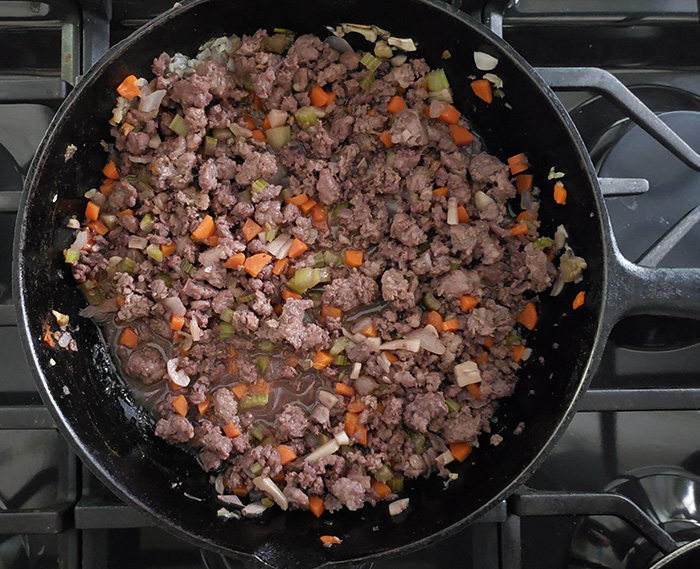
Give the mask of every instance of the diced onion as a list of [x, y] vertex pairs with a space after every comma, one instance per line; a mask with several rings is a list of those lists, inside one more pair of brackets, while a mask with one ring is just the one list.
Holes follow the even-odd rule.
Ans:
[[439, 339], [437, 331], [432, 325], [427, 325], [426, 327], [410, 333], [405, 337], [408, 339], [419, 339], [422, 348], [437, 355], [445, 354], [446, 348]]
[[288, 510], [288, 499], [279, 488], [269, 477], [263, 477], [259, 476], [253, 479], [253, 484], [259, 489], [265, 492], [279, 505], [282, 510]]
[[421, 341], [418, 339], [402, 339], [386, 342], [380, 345], [380, 350], [404, 350], [412, 352], [418, 352], [421, 347]]
[[388, 508], [390, 515], [394, 516], [399, 514], [406, 510], [409, 504], [409, 498], [403, 498], [390, 503]]
[[318, 399], [321, 404], [330, 409], [338, 402], [338, 397], [328, 391], [324, 390], [320, 390], [318, 394]]
[[78, 233], [75, 240], [71, 246], [70, 246], [69, 250], [75, 251], [79, 251], [83, 249], [87, 244], [89, 238], [88, 234], [89, 233], [85, 230]]
[[531, 357], [532, 353], [533, 353], [531, 348], [526, 348], [523, 352], [521, 356], [521, 360], [526, 361]]
[[474, 51], [474, 59], [477, 69], [484, 71], [489, 71], [495, 69], [498, 64], [499, 60], [496, 58], [486, 53], [478, 51]]
[[248, 138], [252, 136], [252, 132], [250, 129], [246, 128], [234, 123], [229, 126], [229, 128], [234, 135], [243, 137]]
[[483, 210], [495, 201], [489, 196], [482, 191], [477, 191], [474, 196], [475, 204], [478, 210], [482, 211]]
[[335, 434], [335, 440], [340, 446], [349, 445], [350, 441], [349, 437], [345, 431], [341, 430], [336, 436]]
[[[360, 378], [358, 373], [358, 378], [354, 378], [356, 379], [354, 386], [356, 391], [359, 395], [368, 395], [376, 390], [378, 386], [378, 384], [368, 376], [361, 376]], [[358, 363], [357, 365], [362, 365]]]
[[404, 64], [407, 60], [407, 55], [405, 54], [399, 54], [390, 59], [392, 66], [397, 67], [399, 67]]
[[162, 89], [161, 90], [157, 90], [147, 95], [142, 97], [139, 105], [138, 110], [144, 112], [149, 112], [153, 111], [158, 110], [164, 97], [166, 94], [166, 90]]
[[174, 384], [183, 387], [187, 387], [190, 382], [189, 376], [182, 371], [178, 371], [177, 368], [178, 362], [177, 358], [169, 359], [166, 365], [168, 375]]
[[412, 52], [417, 50], [415, 42], [410, 38], [403, 38], [389, 37], [387, 41], [389, 45], [408, 52]]
[[494, 87], [498, 89], [502, 89], [504, 85], [503, 81], [498, 75], [491, 73], [488, 73], [484, 74], [483, 78], [487, 80], [494, 85]]
[[359, 362], [355, 362], [352, 370], [350, 376], [351, 379], [357, 379], [359, 378], [362, 367], [362, 363]]
[[286, 122], [289, 114], [285, 111], [274, 109], [268, 113], [268, 118], [271, 128], [275, 128], [283, 126]]
[[386, 356], [386, 355], [383, 351], [378, 358], [378, 362], [380, 366], [386, 373], [390, 373], [391, 363]]
[[129, 155], [128, 158], [132, 163], [143, 164], [151, 163], [152, 157], [148, 156], [137, 156]]
[[353, 49], [349, 43], [343, 38], [334, 35], [330, 36], [324, 40], [330, 47], [341, 54], [350, 51], [351, 53]]
[[566, 244], [568, 237], [568, 233], [563, 225], [559, 225], [556, 230], [554, 236], [554, 251], [557, 252], [563, 248]]
[[244, 507], [244, 505], [238, 496], [234, 495], [225, 494], [221, 494], [217, 496], [220, 501], [224, 503], [242, 508]]
[[147, 247], [148, 241], [146, 238], [138, 236], [131, 236], [128, 243], [128, 248], [132, 249], [136, 249], [143, 250]]
[[253, 502], [244, 507], [242, 511], [243, 515], [248, 516], [256, 516], [260, 515], [265, 512], [267, 508], [259, 502]]
[[364, 339], [365, 342], [369, 345], [373, 352], [375, 352], [380, 351], [382, 342], [381, 338], [375, 337], [369, 337]]
[[288, 234], [281, 234], [268, 244], [267, 247], [268, 252], [278, 259], [281, 259], [287, 256], [294, 240]]
[[447, 223], [449, 225], [459, 225], [458, 208], [457, 201], [453, 198], [450, 198], [448, 202]]
[[190, 321], [190, 334], [191, 332], [193, 342], [197, 342], [201, 339], [202, 333], [196, 320], [196, 318], [192, 318]]
[[446, 465], [454, 461], [455, 459], [451, 452], [448, 450], [438, 456], [436, 460], [444, 465]]
[[369, 327], [372, 323], [372, 319], [369, 317], [364, 317], [359, 320], [353, 325], [352, 329], [352, 333], [355, 334], [359, 333]]
[[53, 314], [59, 326], [67, 326], [69, 323], [69, 316], [65, 314], [59, 312], [55, 310], [52, 310], [52, 314]]
[[184, 316], [186, 313], [186, 308], [179, 297], [168, 297], [170, 298], [163, 299], [162, 303], [166, 308], [170, 310], [173, 315], [178, 316]]
[[482, 380], [477, 364], [474, 361], [470, 360], [459, 364], [454, 367], [454, 371], [457, 384], [461, 387], [465, 387], [466, 385], [478, 383]]
[[316, 462], [322, 458], [329, 455], [333, 454], [339, 450], [340, 446], [338, 442], [334, 439], [322, 445], [306, 456], [305, 461], [312, 463]]

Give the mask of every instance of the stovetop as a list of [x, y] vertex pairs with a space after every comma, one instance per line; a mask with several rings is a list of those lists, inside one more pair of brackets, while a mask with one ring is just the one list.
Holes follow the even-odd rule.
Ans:
[[[620, 323], [613, 332], [591, 387], [582, 400], [579, 412], [545, 463], [516, 495], [463, 532], [421, 552], [363, 565], [374, 569], [454, 567], [496, 569], [644, 567], [675, 543], [700, 538], [700, 519], [695, 500], [700, 474], [700, 327], [692, 320], [636, 317]], [[40, 400], [22, 352], [14, 316], [10, 283], [13, 229], [23, 175], [52, 117], [70, 88], [106, 48], [173, 4], [165, 1], [111, 0], [48, 0], [44, 2], [0, 2], [0, 140], [0, 490], [0, 567], [12, 569], [61, 567], [66, 569], [243, 567], [237, 560], [223, 561], [161, 531], [102, 486], [69, 450]], [[492, 26], [536, 67], [595, 66], [612, 72], [696, 150], [700, 150], [700, 36], [697, 3], [687, 0], [559, 0], [522, 0], [504, 10], [505, 0], [461, 2], [462, 8]], [[696, 225], [700, 175], [655, 142], [604, 97], [583, 89], [558, 92], [581, 132], [601, 178], [646, 178], [650, 189], [642, 194], [606, 199], [621, 251], [631, 260], [666, 267], [700, 267], [700, 225]], [[667, 251], [654, 246], [668, 234], [676, 244]], [[613, 535], [623, 543], [614, 553], [604, 540]], [[622, 563], [615, 558], [635, 549]]]

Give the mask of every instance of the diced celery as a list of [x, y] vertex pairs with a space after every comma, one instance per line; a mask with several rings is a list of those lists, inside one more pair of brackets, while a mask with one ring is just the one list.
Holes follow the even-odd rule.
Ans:
[[322, 433], [318, 436], [318, 446], [320, 446], [330, 441], [331, 439], [326, 434]]
[[340, 210], [345, 209], [349, 207], [349, 203], [347, 202], [339, 202], [334, 206], [332, 214], [332, 218], [336, 218], [337, 217]]
[[294, 275], [287, 283], [288, 287], [295, 292], [302, 294], [311, 288], [317, 285], [320, 281], [320, 269], [313, 269], [308, 267], [304, 267], [297, 270]]
[[449, 82], [446, 76], [444, 69], [438, 69], [428, 73], [426, 77], [428, 90], [430, 92], [437, 92], [450, 87]]
[[330, 268], [326, 267], [325, 267], [317, 269], [319, 272], [319, 282], [323, 283], [330, 282], [332, 279]]
[[167, 273], [160, 273], [156, 278], [163, 280], [167, 287], [172, 287], [172, 277]]
[[235, 334], [235, 330], [232, 324], [228, 322], [220, 322], [219, 335], [220, 339], [227, 339], [231, 337]]
[[135, 268], [135, 263], [134, 259], [128, 258], [129, 257], [122, 259], [119, 266], [121, 272], [125, 272], [129, 274], [134, 274]]
[[251, 188], [253, 193], [254, 192], [258, 192], [263, 190], [269, 186], [269, 183], [263, 179], [260, 178], [253, 182], [253, 183]]
[[110, 214], [104, 214], [100, 216], [100, 218], [106, 227], [111, 230], [115, 228], [118, 223], [118, 219], [116, 215]]
[[136, 184], [136, 187], [138, 191], [139, 200], [144, 201], [147, 199], [151, 199], [155, 196], [155, 192], [152, 187], [148, 184], [139, 180]]
[[246, 303], [251, 301], [255, 299], [255, 295], [256, 294], [252, 293], [250, 294], [241, 296], [236, 299], [240, 303]]
[[284, 52], [287, 46], [287, 35], [283, 33], [277, 33], [264, 39], [263, 42], [264, 47], [270, 52], [280, 54]]
[[510, 347], [510, 346], [522, 343], [522, 339], [519, 333], [513, 328], [506, 336], [504, 340], [506, 345]]
[[265, 239], [268, 244], [273, 241], [277, 235], [279, 227], [269, 224], [271, 223], [265, 223]]
[[377, 481], [386, 483], [393, 478], [394, 474], [390, 467], [386, 465], [382, 465], [376, 472], [374, 476]]
[[404, 482], [404, 477], [401, 475], [396, 475], [387, 482], [393, 492], [399, 492], [403, 490]]
[[550, 247], [553, 245], [553, 241], [551, 238], [545, 237], [540, 237], [533, 242], [533, 246], [534, 248], [543, 249]]
[[360, 88], [364, 91], [368, 90], [373, 84], [375, 81], [375, 77], [374, 72], [369, 72], [360, 82], [359, 84]]
[[392, 165], [394, 161], [396, 153], [394, 150], [388, 150], [386, 154], [386, 159], [385, 159], [387, 164]]
[[329, 352], [331, 355], [336, 356], [342, 353], [348, 346], [350, 342], [348, 338], [344, 336], [340, 336], [335, 340], [330, 349]]
[[178, 114], [176, 114], [169, 125], [169, 127], [173, 132], [179, 136], [186, 137], [188, 133], [188, 129], [184, 122], [183, 117]]
[[256, 440], [261, 441], [262, 441], [265, 435], [264, 434], [264, 430], [262, 426], [260, 425], [256, 425], [256, 427], [250, 431], [250, 435], [252, 435]]
[[423, 301], [424, 305], [430, 310], [435, 311], [439, 311], [441, 304], [435, 297], [431, 292], [427, 292], [424, 296]]
[[325, 250], [323, 254], [324, 260], [327, 265], [336, 266], [343, 264], [343, 257], [342, 255], [331, 250]]
[[260, 475], [262, 471], [262, 466], [256, 461], [250, 468], [251, 473], [256, 477]]
[[267, 356], [261, 356], [263, 355], [257, 357], [257, 369], [260, 374], [263, 375], [267, 372], [270, 366], [270, 358]]
[[138, 179], [139, 178], [135, 175], [128, 175], [124, 177], [126, 181], [133, 185], [137, 183]]
[[415, 452], [420, 455], [425, 452], [426, 443], [426, 439], [425, 435], [418, 433], [414, 433], [411, 438], [413, 443]]
[[274, 128], [266, 130], [267, 143], [274, 148], [281, 148], [289, 142], [291, 138], [291, 130], [290, 126], [282, 126]]
[[274, 343], [269, 340], [265, 339], [264, 339], [258, 342], [258, 349], [263, 352], [267, 353], [271, 352], [274, 348], [275, 347]]
[[287, 36], [294, 36], [295, 34], [296, 33], [292, 30], [283, 28], [274, 28], [273, 31], [275, 34], [280, 33], [278, 34], [283, 34]]
[[101, 291], [98, 287], [94, 282], [88, 280], [80, 286], [81, 289], [85, 297], [89, 304], [94, 306], [102, 304], [103, 300]]
[[218, 142], [216, 138], [212, 136], [206, 136], [203, 147], [203, 153], [206, 155], [211, 156], [215, 154], [217, 143]]
[[321, 250], [314, 255], [314, 261], [315, 261], [314, 265], [319, 268], [325, 266], [324, 254]]
[[244, 397], [239, 403], [239, 409], [243, 410], [255, 407], [265, 406], [268, 402], [268, 395], [263, 393], [257, 393], [255, 394], [249, 394]]
[[69, 264], [75, 264], [79, 259], [80, 255], [80, 251], [68, 249], [65, 249], [64, 254], [65, 262]]
[[250, 203], [252, 202], [251, 192], [250, 189], [249, 189], [241, 191], [237, 195], [236, 193], [237, 201], [241, 202]]
[[150, 233], [153, 230], [154, 220], [151, 214], [147, 213], [142, 218], [139, 225], [140, 229], [146, 233]]
[[227, 140], [233, 136], [233, 134], [230, 129], [226, 128], [214, 128], [213, 131], [213, 136], [218, 140], [224, 141]]
[[194, 269], [194, 265], [188, 261], [189, 260], [183, 258], [180, 264], [180, 269], [184, 272], [189, 275]]
[[316, 112], [314, 108], [310, 106], [305, 106], [297, 110], [294, 115], [299, 124], [303, 128], [307, 128], [314, 125], [317, 121], [317, 117]]
[[455, 412], [459, 411], [460, 407], [460, 406], [457, 402], [450, 398], [446, 398], [445, 401], [448, 408], [449, 412]]
[[254, 91], [254, 87], [252, 83], [252, 80], [250, 76], [248, 76], [245, 81], [244, 84], [244, 88], [249, 91], [252, 92]]
[[159, 245], [155, 244], [150, 244], [146, 250], [146, 254], [153, 259], [158, 262], [162, 261], [163, 257], [163, 253], [162, 252]]
[[347, 355], [343, 354], [338, 354], [335, 358], [333, 362], [334, 365], [339, 366], [343, 366], [348, 364], [348, 359]]
[[233, 311], [231, 308], [226, 307], [220, 314], [220, 319], [224, 322], [230, 323], [232, 320], [233, 315]]
[[361, 57], [360, 63], [370, 71], [376, 70], [380, 66], [380, 62], [375, 56], [368, 52], [367, 52]]
[[261, 499], [261, 503], [264, 507], [269, 509], [275, 505], [275, 502], [269, 498], [265, 497]]

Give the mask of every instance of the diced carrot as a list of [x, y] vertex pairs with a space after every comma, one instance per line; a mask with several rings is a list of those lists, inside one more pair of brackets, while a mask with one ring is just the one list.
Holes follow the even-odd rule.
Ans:
[[265, 117], [263, 124], [263, 130], [268, 130], [271, 128], [271, 124], [269, 118], [269, 112]]
[[289, 258], [293, 259], [298, 257], [308, 250], [308, 245], [296, 237], [292, 243], [292, 244], [288, 254]]
[[518, 316], [516, 320], [529, 330], [533, 330], [537, 322], [538, 317], [536, 308], [532, 302], [529, 302]]
[[115, 164], [114, 161], [110, 161], [103, 169], [103, 174], [108, 178], [114, 180], [118, 180], [120, 176]]
[[257, 110], [263, 110], [263, 107], [262, 102], [260, 98], [257, 94], [254, 94], [253, 101], [254, 108]]
[[207, 245], [207, 246], [214, 247], [218, 244], [219, 240], [219, 236], [215, 234], [214, 234], [203, 240], [203, 243]]
[[134, 130], [134, 126], [128, 123], [123, 123], [121, 129], [124, 136], [128, 136], [129, 133]]
[[346, 250], [344, 253], [344, 260], [346, 265], [351, 268], [357, 268], [361, 266], [363, 262], [363, 251], [353, 250]]
[[484, 79], [480, 79], [471, 82], [471, 87], [476, 96], [483, 100], [490, 105], [493, 99], [491, 84], [488, 80]]
[[243, 266], [245, 262], [246, 258], [244, 253], [240, 252], [230, 256], [224, 264], [224, 267], [230, 269], [237, 269]]
[[177, 315], [172, 315], [170, 321], [170, 328], [173, 330], [178, 331], [182, 329], [185, 323], [185, 317]]
[[222, 429], [225, 435], [230, 438], [235, 438], [241, 435], [241, 430], [235, 423], [231, 422], [223, 426]]
[[317, 201], [309, 199], [300, 206], [302, 213], [307, 214], [317, 205]]
[[521, 173], [529, 168], [529, 163], [527, 158], [524, 153], [520, 153], [510, 157], [507, 161], [510, 167], [511, 174], [514, 175]]
[[387, 111], [392, 114], [395, 114], [402, 110], [408, 108], [403, 98], [397, 95], [392, 97], [387, 106]]
[[527, 224], [523, 223], [519, 223], [517, 224], [511, 228], [511, 233], [515, 236], [524, 235], [528, 234], [529, 230]]
[[323, 499], [317, 496], [310, 496], [309, 499], [309, 509], [317, 518], [321, 516], [325, 509]]
[[512, 346], [513, 354], [513, 359], [516, 363], [521, 361], [522, 357], [523, 354], [525, 350], [525, 346], [519, 345], [514, 345]]
[[363, 426], [358, 426], [355, 434], [357, 440], [359, 444], [366, 446], [368, 442], [368, 431], [367, 427]]
[[440, 187], [433, 190], [433, 194], [437, 197], [445, 196], [447, 195], [449, 190], [447, 186], [442, 186], [444, 187]]
[[365, 409], [365, 405], [362, 401], [358, 399], [353, 399], [347, 406], [347, 410], [350, 412], [356, 413], [360, 413]]
[[256, 125], [252, 118], [248, 117], [246, 119], [246, 128], [247, 128], [252, 131], [256, 129]]
[[229, 373], [236, 375], [238, 374], [238, 362], [235, 360], [229, 360], [228, 364], [227, 365]]
[[494, 343], [494, 337], [490, 336], [486, 338], [482, 344], [483, 347], [489, 349], [493, 347]]
[[329, 99], [326, 105], [326, 106], [335, 105], [336, 99], [336, 94], [331, 92], [330, 94], [329, 92]]
[[316, 222], [323, 222], [328, 220], [328, 214], [325, 208], [322, 205], [318, 204], [312, 208], [311, 213], [312, 220]]
[[337, 381], [335, 388], [336, 392], [344, 396], [351, 397], [355, 396], [355, 389], [348, 385]]
[[134, 213], [132, 209], [126, 209], [121, 211], [117, 214], [118, 219], [126, 215], [133, 215]]
[[470, 222], [470, 218], [467, 211], [465, 207], [460, 205], [457, 209], [458, 215], [458, 222], [461, 223], [468, 223]]
[[130, 327], [125, 327], [122, 332], [119, 342], [120, 344], [129, 348], [134, 348], [138, 345], [139, 337], [137, 333]]
[[250, 218], [247, 218], [242, 228], [242, 231], [247, 241], [250, 241], [262, 232], [263, 228]]
[[206, 215], [197, 227], [192, 234], [192, 238], [200, 240], [204, 240], [213, 235], [216, 229], [215, 224], [213, 219], [211, 215]]
[[290, 299], [290, 298], [299, 300], [303, 299], [301, 295], [288, 289], [284, 289], [282, 293], [283, 299], [286, 300]]
[[246, 496], [248, 493], [248, 489], [245, 487], [235, 487], [230, 490], [236, 495], [241, 496]]
[[109, 230], [101, 221], [97, 220], [92, 222], [88, 224], [88, 227], [94, 232], [102, 236], [106, 234]]
[[289, 199], [287, 203], [298, 206], [298, 207], [302, 205], [308, 201], [309, 199], [306, 193], [302, 193], [289, 198]]
[[516, 176], [515, 181], [518, 192], [522, 192], [531, 189], [533, 185], [533, 175], [529, 174], [521, 174]]
[[357, 430], [359, 423], [359, 414], [350, 412], [345, 414], [344, 425], [344, 430], [349, 436], [353, 436]]
[[269, 395], [271, 390], [271, 386], [269, 382], [262, 378], [260, 378], [254, 383], [250, 385], [250, 390], [251, 394], [258, 394]]
[[373, 323], [369, 322], [371, 323], [364, 328], [365, 329], [360, 330], [360, 333], [368, 337], [377, 337], [378, 334], [376, 329]]
[[572, 304], [573, 309], [575, 310], [579, 308], [584, 305], [585, 299], [585, 291], [580, 291], [576, 296]]
[[251, 256], [246, 259], [244, 263], [244, 268], [252, 277], [256, 277], [264, 267], [272, 258], [269, 254], [260, 253]]
[[102, 184], [99, 189], [101, 193], [107, 197], [111, 195], [113, 189], [113, 185], [115, 181], [115, 180], [108, 178], [106, 178]]
[[298, 354], [294, 352], [285, 358], [285, 361], [290, 367], [295, 368], [300, 364], [301, 358]]
[[438, 120], [445, 123], [450, 124], [457, 124], [462, 114], [452, 105], [448, 105], [444, 111], [438, 116]]
[[383, 353], [386, 358], [390, 363], [394, 363], [398, 361], [399, 358], [391, 352], [389, 351], [383, 351]]
[[211, 396], [207, 395], [205, 399], [202, 403], [197, 404], [198, 412], [199, 410], [200, 415], [204, 415], [207, 411], [209, 408], [211, 401]]
[[276, 275], [281, 275], [286, 269], [289, 263], [289, 259], [287, 258], [277, 260], [273, 266], [272, 272]]
[[231, 387], [230, 389], [234, 394], [237, 399], [240, 400], [247, 395], [249, 388], [247, 384], [239, 384]]
[[488, 352], [484, 351], [480, 352], [480, 353], [473, 357], [473, 361], [478, 364], [481, 363], [485, 363], [489, 361], [489, 356]]
[[175, 243], [171, 243], [169, 244], [162, 244], [160, 247], [162, 253], [164, 257], [170, 256], [171, 254], [175, 253], [177, 249], [177, 245]]
[[516, 218], [517, 221], [520, 222], [525, 221], [523, 220], [529, 219], [528, 211], [527, 210], [523, 210], [525, 211], [520, 212]]
[[464, 127], [460, 125], [449, 125], [449, 128], [455, 143], [460, 146], [467, 145], [473, 142], [474, 138], [470, 131]]
[[450, 443], [450, 451], [454, 458], [462, 463], [471, 452], [472, 448], [470, 444], [465, 442], [460, 443]]
[[477, 399], [481, 399], [481, 397], [479, 383], [473, 383], [475, 384], [470, 384], [466, 386], [469, 392]]
[[44, 343], [46, 343], [49, 347], [53, 347], [56, 343], [53, 339], [49, 328], [47, 327], [45, 331], [44, 335], [42, 339]]
[[380, 498], [382, 498], [388, 495], [392, 492], [391, 488], [386, 484], [377, 480], [374, 480], [371, 485], [373, 490], [377, 493]]
[[463, 311], [468, 311], [472, 309], [477, 306], [478, 302], [477, 298], [471, 295], [464, 295], [460, 297], [460, 305]]
[[187, 413], [188, 409], [188, 404], [186, 398], [181, 393], [172, 403], [172, 405], [175, 410], [180, 416], [185, 417]]
[[132, 74], [126, 77], [116, 89], [119, 94], [123, 97], [127, 99], [132, 99], [140, 94], [140, 89], [137, 84], [137, 80], [136, 76]]
[[374, 108], [367, 110], [367, 114], [370, 116], [374, 116], [379, 113], [378, 109]]
[[119, 296], [116, 297], [117, 303], [120, 309], [125, 303], [123, 297]]
[[276, 449], [280, 456], [280, 461], [283, 466], [288, 463], [296, 459], [297, 457], [296, 453], [289, 447], [285, 445], [280, 445], [276, 447]]
[[316, 107], [322, 107], [326, 105], [330, 102], [330, 94], [324, 91], [321, 87], [317, 85], [311, 91], [309, 96], [311, 104]]
[[562, 205], [566, 203], [567, 196], [567, 192], [562, 182], [561, 181], [557, 181], [554, 186], [553, 192], [553, 196], [556, 203]]
[[335, 307], [323, 305], [322, 308], [321, 314], [323, 318], [330, 317], [335, 318], [342, 319], [343, 313], [341, 309]]
[[457, 319], [456, 318], [452, 318], [452, 319], [444, 321], [442, 326], [442, 330], [445, 332], [451, 331], [453, 332], [458, 330], [459, 328], [459, 323]]
[[426, 324], [433, 325], [438, 332], [443, 331], [443, 319], [441, 315], [436, 311], [429, 311], [426, 317]]
[[168, 384], [170, 391], [175, 392], [177, 392], [185, 388], [182, 387], [177, 385], [170, 380], [169, 379]]
[[390, 134], [388, 130], [386, 130], [381, 133], [380, 133], [379, 137], [381, 141], [387, 148], [391, 148], [393, 145]]
[[236, 359], [238, 358], [238, 351], [232, 345], [229, 349], [229, 353], [231, 357], [231, 358]]
[[312, 366], [316, 369], [320, 370], [324, 369], [333, 362], [334, 357], [327, 353], [320, 350], [315, 353]]
[[380, 401], [378, 401], [377, 404], [377, 411], [381, 414], [383, 414], [385, 409], [384, 404]]
[[283, 307], [282, 304], [276, 304], [273, 306], [273, 310], [277, 316], [280, 316], [281, 315], [283, 311]]
[[430, 106], [428, 105], [427, 104], [424, 108], [424, 115], [429, 118], [431, 118], [430, 115]]
[[100, 206], [92, 202], [88, 202], [86, 206], [85, 217], [89, 220], [93, 221], [97, 221], [99, 217], [100, 210]]
[[252, 136], [253, 138], [262, 142], [266, 142], [266, 137], [263, 131], [258, 129], [253, 129], [252, 132]]
[[336, 536], [324, 535], [320, 537], [320, 539], [323, 544], [327, 546], [341, 543], [341, 540]]
[[285, 479], [285, 474], [283, 470], [280, 471], [280, 472], [271, 478], [273, 481], [279, 483], [284, 481]]

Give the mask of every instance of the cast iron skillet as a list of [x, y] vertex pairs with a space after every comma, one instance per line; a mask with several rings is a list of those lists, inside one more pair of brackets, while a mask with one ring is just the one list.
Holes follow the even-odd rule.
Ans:
[[[572, 417], [577, 399], [586, 388], [613, 323], [624, 315], [638, 311], [644, 295], [647, 311], [679, 314], [698, 313], [697, 276], [689, 271], [653, 271], [630, 265], [617, 252], [590, 159], [565, 110], [544, 82], [511, 47], [476, 22], [446, 5], [428, 0], [309, 0], [304, 3], [260, 0], [247, 9], [239, 2], [196, 0], [171, 9], [110, 50], [70, 94], [55, 117], [28, 173], [23, 207], [18, 218], [14, 284], [23, 341], [41, 393], [60, 428], [81, 458], [109, 488], [168, 530], [203, 547], [226, 553], [239, 552], [273, 567], [295, 568], [334, 564], [421, 547], [457, 531], [507, 496], [534, 471]], [[446, 489], [438, 477], [408, 483], [404, 494], [411, 499], [410, 510], [396, 520], [388, 515], [386, 505], [316, 519], [307, 512], [269, 511], [259, 520], [222, 521], [215, 515], [218, 505], [205, 475], [192, 457], [154, 437], [148, 416], [134, 404], [116, 372], [98, 327], [77, 315], [84, 302], [60, 254], [71, 237], [64, 225], [68, 215], [84, 213], [83, 191], [98, 185], [105, 157], [99, 140], [107, 140], [116, 85], [129, 73], [150, 76], [150, 62], [162, 51], [192, 53], [209, 37], [278, 26], [327, 36], [326, 25], [357, 21], [377, 24], [398, 36], [414, 38], [431, 67], [444, 67], [455, 91], [456, 106], [467, 114], [490, 152], [502, 158], [525, 151], [534, 165], [535, 183], [542, 188], [542, 234], [551, 235], [558, 224], [566, 224], [574, 250], [589, 261], [584, 282], [555, 298], [543, 297], [538, 326], [528, 343], [536, 353], [521, 372], [516, 394], [502, 403], [495, 428], [505, 439], [497, 448], [484, 444], [459, 468], [460, 478]], [[474, 50], [486, 50], [499, 58], [497, 73], [505, 81], [506, 103], [499, 100], [488, 106], [475, 101], [469, 86]], [[70, 315], [78, 353], [49, 349], [40, 340], [52, 307]], [[554, 205], [546, 175], [552, 166], [566, 173], [567, 206]], [[578, 289], [586, 289], [586, 305], [573, 314], [570, 304]], [[344, 543], [329, 549], [320, 546], [319, 535], [336, 534]], [[67, 144], [79, 147], [72, 161], [63, 162]], [[512, 432], [522, 420], [526, 426], [521, 436]], [[445, 48], [453, 55], [448, 61], [440, 58]]]

